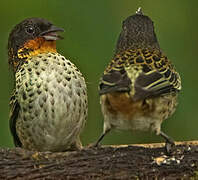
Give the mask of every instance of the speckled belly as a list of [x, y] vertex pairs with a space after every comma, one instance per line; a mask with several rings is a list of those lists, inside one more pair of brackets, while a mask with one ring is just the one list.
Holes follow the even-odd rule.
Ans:
[[71, 146], [77, 139], [81, 130], [84, 126], [85, 121], [87, 114], [87, 102], [86, 85], [84, 79], [81, 74], [73, 64], [60, 55], [52, 53], [48, 53], [30, 59], [28, 63], [23, 65], [17, 75], [16, 89], [18, 94], [17, 98], [20, 105], [20, 110], [16, 125], [17, 133], [24, 147], [28, 149], [33, 149], [43, 151], [60, 151], [65, 150]]

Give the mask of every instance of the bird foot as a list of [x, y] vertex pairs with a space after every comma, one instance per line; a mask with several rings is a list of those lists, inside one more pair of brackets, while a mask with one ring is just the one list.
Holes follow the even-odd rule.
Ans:
[[86, 147], [91, 148], [97, 148], [101, 147], [101, 144], [97, 142], [95, 142], [90, 144]]
[[175, 143], [172, 141], [167, 141], [166, 140], [165, 147], [166, 154], [170, 156], [171, 155], [172, 155], [175, 149]]

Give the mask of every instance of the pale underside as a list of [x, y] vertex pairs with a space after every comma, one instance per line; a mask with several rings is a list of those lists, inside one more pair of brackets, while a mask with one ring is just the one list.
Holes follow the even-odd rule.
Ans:
[[30, 58], [27, 63], [23, 64], [16, 74], [16, 97], [20, 107], [20, 111], [16, 120], [16, 130], [23, 147], [27, 149], [43, 151], [63, 151], [68, 149], [72, 146], [76, 146], [79, 142], [79, 135], [84, 126], [87, 115], [87, 92], [86, 85], [81, 73], [77, 69], [69, 60], [67, 60], [62, 56], [56, 53], [46, 53]]
[[145, 131], [149, 131], [149, 130], [153, 131], [157, 134], [159, 134], [161, 129], [161, 123], [166, 119], [173, 114], [176, 108], [177, 103], [176, 102], [177, 96], [174, 92], [167, 95], [157, 97], [144, 100], [145, 101], [141, 100], [134, 102], [132, 98], [128, 93], [121, 93], [117, 93], [109, 94], [102, 95], [100, 98], [101, 106], [104, 117], [104, 127], [103, 131], [105, 132], [109, 129], [113, 128], [122, 130]]

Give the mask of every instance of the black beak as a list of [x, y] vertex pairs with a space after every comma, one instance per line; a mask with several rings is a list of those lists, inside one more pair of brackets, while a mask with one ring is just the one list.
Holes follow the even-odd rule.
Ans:
[[39, 35], [42, 37], [46, 40], [49, 41], [53, 41], [61, 39], [63, 39], [63, 37], [62, 37], [56, 33], [59, 32], [64, 32], [64, 29], [62, 28], [57, 27], [53, 25], [49, 28], [49, 30], [43, 32]]

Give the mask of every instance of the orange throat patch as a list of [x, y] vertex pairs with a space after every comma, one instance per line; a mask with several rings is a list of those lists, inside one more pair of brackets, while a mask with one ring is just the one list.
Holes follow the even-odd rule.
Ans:
[[[25, 43], [23, 47], [18, 50], [18, 57], [21, 58], [26, 58], [37, 55], [42, 53], [53, 52], [57, 52], [56, 49], [56, 41], [46, 41], [44, 38], [40, 37], [38, 38], [33, 39], [35, 40], [30, 40]], [[31, 50], [29, 51], [27, 52], [27, 50]], [[25, 53], [26, 51], [27, 53]]]
[[[24, 46], [20, 48], [17, 52], [17, 57], [12, 57], [13, 58], [12, 66], [13, 66], [15, 72], [17, 68], [20, 62], [20, 61], [24, 61], [28, 59], [30, 57], [35, 56], [42, 53], [55, 52], [57, 52], [56, 47], [56, 41], [47, 41], [43, 38], [41, 37], [39, 37], [32, 40], [27, 41], [24, 45]], [[11, 50], [11, 56], [13, 55], [13, 52]]]

